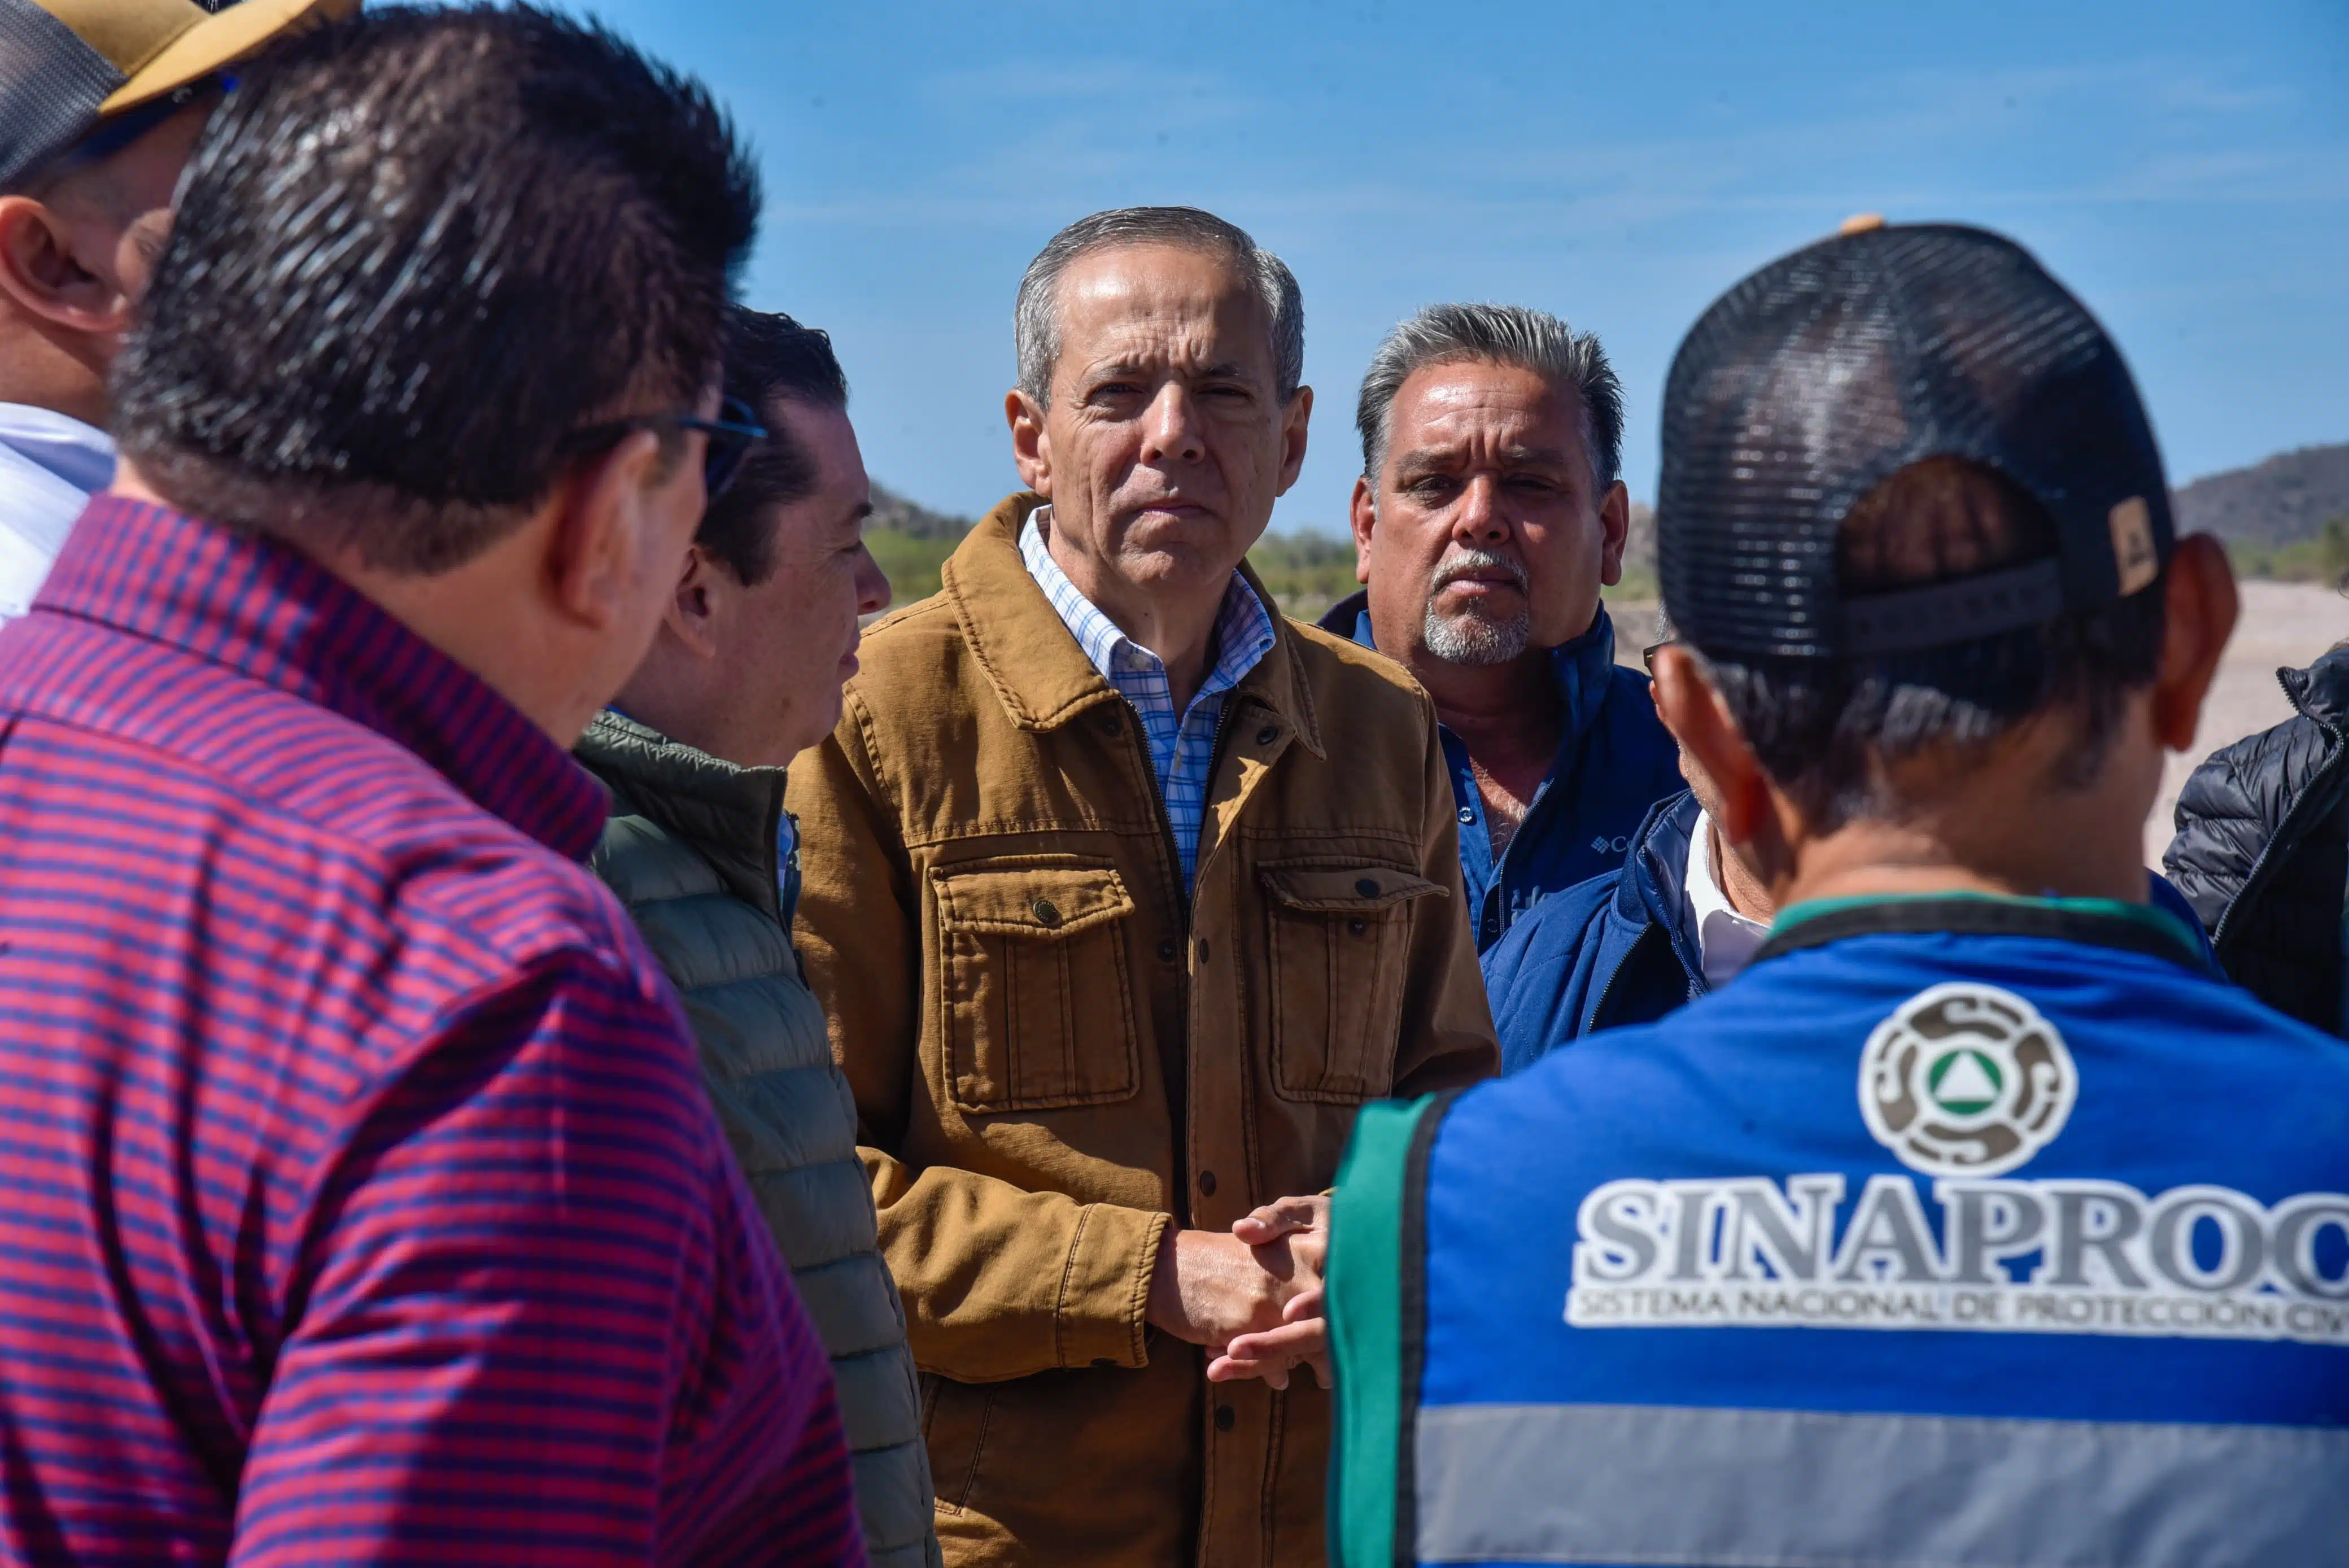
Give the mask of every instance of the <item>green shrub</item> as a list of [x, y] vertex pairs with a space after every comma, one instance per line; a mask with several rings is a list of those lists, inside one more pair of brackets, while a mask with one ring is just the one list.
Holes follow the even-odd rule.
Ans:
[[2349, 517], [2336, 517], [2325, 522], [2315, 537], [2279, 546], [2244, 539], [2227, 542], [2228, 554], [2239, 576], [2300, 582], [2342, 583], [2349, 574]]

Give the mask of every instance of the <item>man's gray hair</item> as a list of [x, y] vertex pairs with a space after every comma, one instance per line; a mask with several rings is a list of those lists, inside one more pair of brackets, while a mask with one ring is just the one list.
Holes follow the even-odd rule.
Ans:
[[1097, 250], [1143, 245], [1167, 245], [1226, 254], [1244, 268], [1261, 297], [1268, 317], [1279, 401], [1285, 405], [1302, 383], [1304, 328], [1300, 290], [1291, 271], [1277, 255], [1257, 246], [1246, 231], [1198, 208], [1175, 206], [1127, 208], [1101, 211], [1075, 222], [1058, 232], [1030, 263], [1019, 284], [1015, 305], [1015, 336], [1019, 389], [1042, 407], [1049, 407], [1050, 380], [1060, 350], [1058, 285], [1064, 270], [1081, 256]]
[[1393, 328], [1374, 354], [1361, 390], [1357, 419], [1364, 453], [1364, 473], [1375, 490], [1391, 435], [1392, 405], [1412, 373], [1433, 365], [1465, 361], [1498, 364], [1528, 369], [1557, 387], [1572, 387], [1583, 408], [1586, 446], [1598, 487], [1602, 491], [1619, 478], [1623, 418], [1622, 387], [1595, 334], [1577, 334], [1558, 317], [1530, 307], [1494, 304], [1444, 304], [1427, 306]]

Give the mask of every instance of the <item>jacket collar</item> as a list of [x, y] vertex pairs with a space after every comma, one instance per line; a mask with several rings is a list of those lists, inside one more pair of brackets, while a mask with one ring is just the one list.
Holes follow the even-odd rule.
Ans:
[[1616, 898], [1619, 911], [1627, 916], [1649, 919], [1668, 925], [1675, 924], [1685, 905], [1685, 871], [1701, 808], [1689, 790], [1653, 805], [1634, 838]]
[[734, 895], [786, 925], [792, 913], [781, 908], [779, 841], [787, 775], [783, 769], [740, 767], [675, 740], [613, 709], [596, 717], [575, 750], [580, 761], [614, 790], [616, 810], [644, 817], [708, 858]]
[[[1030, 491], [1007, 497], [974, 528], [942, 567], [942, 593], [952, 608], [966, 643], [1013, 722], [1027, 730], [1052, 730], [1103, 701], [1123, 700], [1093, 665], [1026, 567], [1018, 545], [1019, 531], [1043, 498]], [[1240, 574], [1270, 613], [1276, 632], [1276, 645], [1234, 688], [1229, 697], [1257, 701], [1281, 719], [1316, 758], [1327, 758], [1315, 707], [1294, 647], [1297, 636], [1249, 567], [1243, 562]]]
[[548, 736], [497, 692], [344, 582], [286, 546], [257, 535], [212, 525], [173, 510], [103, 494], [93, 500], [68, 539], [36, 603], [36, 611], [76, 616], [180, 649], [363, 725], [411, 751], [480, 806], [569, 860], [583, 860], [596, 842], [606, 815], [602, 791]]
[[[1551, 674], [1567, 717], [1559, 756], [1568, 756], [1578, 747], [1602, 708], [1614, 671], [1615, 638], [1610, 617], [1602, 601], [1587, 632], [1550, 651]], [[1367, 607], [1367, 590], [1360, 590], [1337, 603], [1318, 623], [1321, 628], [1377, 651]]]
[[1616, 917], [1635, 924], [1651, 924], [1662, 930], [1688, 972], [1702, 977], [1701, 947], [1697, 933], [1689, 925], [1685, 878], [1701, 808], [1692, 792], [1686, 791], [1653, 805], [1635, 837], [1614, 897]]
[[2299, 713], [2338, 735], [2349, 735], [2349, 645], [2332, 650], [2303, 670], [2280, 669], [2277, 675], [2289, 699]]

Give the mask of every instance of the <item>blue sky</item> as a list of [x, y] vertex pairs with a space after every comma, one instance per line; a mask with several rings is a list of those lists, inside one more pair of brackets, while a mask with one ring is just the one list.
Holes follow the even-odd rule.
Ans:
[[1982, 222], [2013, 232], [2088, 301], [2119, 338], [2147, 395], [2175, 484], [2297, 445], [2349, 438], [2349, 0], [2147, 0], [1713, 4], [1628, 0], [1612, 5], [1193, 0], [1178, 6], [828, 5], [771, 0], [595, 0], [585, 7], [714, 87], [761, 152], [769, 207], [748, 297], [832, 330], [854, 384], [854, 410], [874, 475], [927, 504], [975, 514], [1015, 485], [999, 405], [1011, 377], [1010, 300], [1024, 263], [1061, 223], [1112, 204], [1195, 201], [1244, 225], [1296, 268], [1308, 306], [1308, 378], [1319, 394], [1307, 466], [1273, 526], [1338, 529], [1358, 459], [1350, 416], [1360, 372], [1381, 331], [1417, 304], [1451, 297], [1530, 302], [1601, 334], [1628, 387], [1627, 477], [1637, 498], [1653, 491], [1660, 386], [1682, 331], [1737, 276], [1859, 211]]

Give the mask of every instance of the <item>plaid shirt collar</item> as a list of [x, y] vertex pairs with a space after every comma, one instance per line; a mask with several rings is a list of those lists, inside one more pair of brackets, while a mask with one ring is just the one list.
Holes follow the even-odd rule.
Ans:
[[480, 806], [570, 860], [584, 860], [598, 839], [608, 812], [604, 790], [554, 741], [496, 691], [344, 582], [293, 550], [261, 536], [211, 524], [171, 509], [100, 494], [76, 525], [34, 605], [36, 611], [77, 616], [184, 650], [363, 725], [413, 752]]
[[[1019, 531], [1019, 547], [1025, 565], [1098, 673], [1131, 697], [1131, 676], [1137, 667], [1164, 670], [1159, 655], [1133, 642], [1081, 593], [1051, 556], [1041, 531], [1050, 524], [1050, 506], [1037, 507]], [[1260, 598], [1236, 570], [1226, 593], [1216, 624], [1216, 663], [1193, 700], [1192, 707], [1236, 687], [1274, 646], [1278, 634]]]

